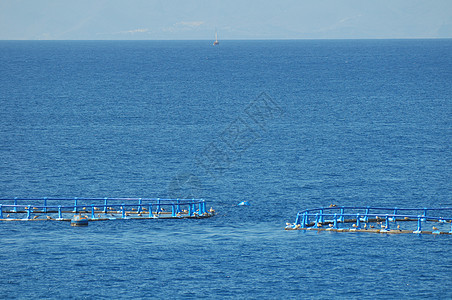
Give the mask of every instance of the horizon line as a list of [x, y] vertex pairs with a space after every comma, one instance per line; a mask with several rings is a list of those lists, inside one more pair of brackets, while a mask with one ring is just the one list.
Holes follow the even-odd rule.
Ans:
[[[256, 38], [246, 39], [248, 38], [228, 39], [223, 39], [219, 41], [278, 41], [319, 40], [437, 40], [452, 39], [452, 37], [371, 37], [369, 38], [266, 38], [262, 39]], [[0, 39], [0, 41], [214, 41], [211, 39]]]

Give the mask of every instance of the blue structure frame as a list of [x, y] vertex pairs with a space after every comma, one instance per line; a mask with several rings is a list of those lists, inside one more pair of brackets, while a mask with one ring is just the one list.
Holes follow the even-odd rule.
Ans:
[[[369, 232], [384, 233], [414, 233], [418, 234], [422, 233], [433, 234], [452, 234], [452, 207], [438, 208], [398, 208], [359, 206], [332, 206], [304, 210], [297, 213], [296, 219], [294, 223], [286, 226], [286, 230], [347, 231]], [[443, 226], [443, 230], [439, 229], [434, 226], [432, 231], [422, 229], [427, 221], [438, 224], [450, 222], [451, 226]], [[417, 227], [414, 229], [400, 229], [400, 224], [404, 222], [417, 222]], [[368, 223], [378, 223], [382, 227], [373, 230], [374, 226], [367, 226]], [[399, 224], [396, 228], [390, 222]], [[315, 222], [309, 222], [310, 218], [314, 218]], [[437, 215], [446, 213], [447, 217]], [[325, 224], [329, 228], [324, 228]]]
[[53, 198], [49, 197], [39, 198], [16, 198], [6, 198], [0, 199], [0, 220], [6, 221], [17, 220], [49, 220], [70, 221], [74, 214], [86, 214], [89, 220], [134, 219], [153, 219], [158, 218], [162, 219], [175, 218], [205, 218], [213, 216], [215, 212], [213, 209], [207, 210], [205, 199], [171, 199], [149, 198], [84, 198], [80, 197], [70, 198]]

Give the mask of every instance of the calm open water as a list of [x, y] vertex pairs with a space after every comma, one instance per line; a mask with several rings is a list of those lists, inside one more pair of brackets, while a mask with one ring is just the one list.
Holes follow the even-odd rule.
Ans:
[[[0, 224], [0, 298], [260, 298], [277, 299], [327, 298], [452, 298], [452, 240], [450, 236], [393, 235], [284, 231], [285, 223], [294, 221], [298, 210], [332, 204], [425, 207], [452, 207], [452, 40], [314, 40], [306, 41], [223, 41], [218, 48], [205, 41], [0, 41], [0, 197], [203, 197], [219, 214], [207, 220], [155, 220], [95, 222], [84, 228], [74, 228], [63, 222], [4, 222]], [[236, 206], [243, 199], [252, 203], [248, 208]]]

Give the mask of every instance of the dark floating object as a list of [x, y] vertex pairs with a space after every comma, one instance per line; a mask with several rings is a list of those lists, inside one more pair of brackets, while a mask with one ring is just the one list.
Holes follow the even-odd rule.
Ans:
[[71, 226], [79, 227], [88, 226], [88, 218], [86, 216], [82, 216], [81, 214], [74, 216], [71, 221]]

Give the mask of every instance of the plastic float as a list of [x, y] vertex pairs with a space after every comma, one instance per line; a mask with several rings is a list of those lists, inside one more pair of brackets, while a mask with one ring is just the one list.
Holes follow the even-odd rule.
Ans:
[[86, 216], [79, 214], [80, 215], [75, 215], [71, 220], [71, 226], [79, 227], [88, 226], [88, 218]]
[[46, 198], [16, 198], [0, 199], [0, 221], [41, 221], [45, 220], [64, 221], [71, 221], [71, 225], [77, 223], [86, 223], [85, 226], [91, 221], [99, 221], [123, 219], [172, 219], [191, 218], [196, 219], [212, 217], [215, 213], [214, 208], [207, 209], [205, 200], [201, 199], [171, 199], [149, 198]]
[[298, 212], [294, 224], [286, 223], [285, 230], [307, 230], [322, 231], [345, 232], [363, 232], [393, 234], [409, 233], [422, 234], [441, 234], [452, 235], [452, 207], [440, 208], [402, 208], [364, 207], [352, 206], [348, 207], [342, 206], [331, 205], [328, 207], [324, 207], [312, 209], [308, 209]]

